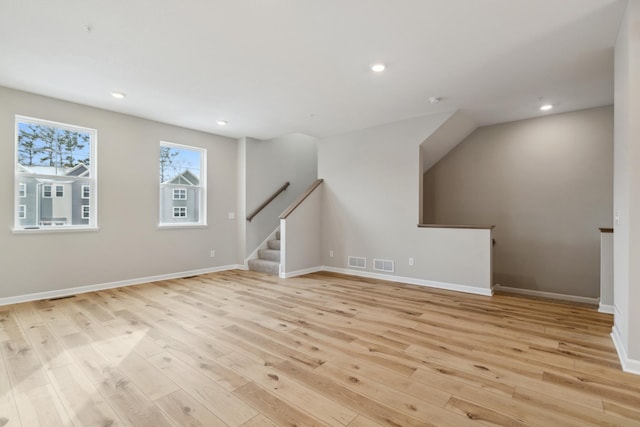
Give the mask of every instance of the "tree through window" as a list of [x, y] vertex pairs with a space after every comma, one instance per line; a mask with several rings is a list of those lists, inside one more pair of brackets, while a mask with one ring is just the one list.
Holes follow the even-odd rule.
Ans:
[[206, 225], [206, 149], [165, 142], [161, 142], [159, 158], [160, 204], [160, 226], [167, 225]]
[[97, 223], [95, 213], [89, 218], [84, 214], [89, 208], [83, 207], [95, 205], [95, 191], [91, 191], [88, 198], [83, 198], [83, 188], [96, 188], [95, 164], [97, 137], [97, 130], [20, 116], [16, 116], [16, 180], [15, 229], [66, 228], [95, 228]]

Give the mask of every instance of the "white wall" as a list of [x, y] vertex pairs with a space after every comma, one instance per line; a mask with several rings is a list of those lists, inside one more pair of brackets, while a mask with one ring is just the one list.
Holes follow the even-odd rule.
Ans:
[[247, 186], [246, 161], [247, 138], [242, 138], [237, 141], [237, 206], [236, 210], [237, 238], [237, 260], [245, 260], [247, 223], [246, 218], [246, 190]]
[[[236, 142], [232, 139], [177, 127], [0, 87], [0, 207], [0, 237], [2, 282], [0, 298], [190, 271], [237, 264], [235, 220], [228, 220], [227, 214], [236, 210]], [[98, 232], [13, 234], [15, 115], [17, 114], [98, 129]], [[193, 229], [158, 229], [158, 161], [160, 140], [206, 148], [208, 156], [208, 227]], [[212, 249], [216, 251], [215, 259], [209, 256]]]
[[640, 374], [640, 120], [640, 35], [640, 1], [629, 1], [619, 32], [615, 48], [614, 186], [614, 300], [615, 322], [613, 336], [619, 355], [625, 369]]
[[303, 134], [293, 134], [265, 141], [246, 138], [246, 214], [243, 219], [267, 199], [281, 186], [288, 181], [292, 184], [252, 220], [246, 224], [246, 240], [245, 257], [255, 250], [262, 241], [270, 235], [279, 224], [279, 215], [301, 194], [317, 179], [317, 139]]
[[281, 219], [281, 252], [284, 257], [281, 262], [281, 277], [290, 277], [317, 270], [322, 266], [322, 258], [321, 249], [323, 229], [322, 224], [323, 185], [321, 184], [285, 219]]
[[[491, 260], [490, 230], [419, 229], [419, 184], [421, 177], [420, 145], [452, 115], [448, 113], [421, 117], [323, 139], [318, 143], [318, 174], [324, 181], [323, 226], [323, 261], [325, 266], [336, 269], [347, 268], [347, 256], [360, 256], [368, 258], [366, 273], [375, 273], [372, 269], [373, 258], [395, 260], [395, 276], [437, 284], [451, 284], [486, 293], [490, 292]], [[408, 258], [415, 258], [415, 266], [409, 266]], [[334, 257], [329, 257], [329, 251], [333, 251]]]
[[612, 232], [601, 232], [600, 235], [600, 290], [600, 298], [599, 307], [601, 312], [612, 314], [614, 313], [613, 308], [613, 255], [614, 237]]

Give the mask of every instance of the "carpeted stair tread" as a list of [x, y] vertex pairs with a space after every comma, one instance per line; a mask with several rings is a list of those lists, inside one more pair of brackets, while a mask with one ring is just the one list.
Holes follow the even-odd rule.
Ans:
[[280, 263], [275, 261], [271, 261], [263, 259], [253, 259], [248, 261], [249, 270], [262, 272], [271, 274], [275, 275], [279, 275]]
[[267, 243], [268, 248], [274, 250], [280, 250], [281, 244], [280, 246], [281, 241], [279, 240], [269, 240]]
[[262, 249], [258, 251], [258, 258], [260, 259], [278, 262], [280, 262], [280, 256], [281, 252], [279, 250], [267, 249]]

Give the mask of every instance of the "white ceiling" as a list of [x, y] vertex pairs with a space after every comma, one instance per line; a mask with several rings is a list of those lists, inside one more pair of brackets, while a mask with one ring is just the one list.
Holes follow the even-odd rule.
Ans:
[[[249, 136], [264, 139], [295, 132], [321, 137], [426, 114], [461, 109], [481, 126], [539, 115], [540, 97], [556, 105], [554, 112], [567, 111], [613, 103], [613, 44], [626, 2], [618, 0], [112, 0], [0, 0], [0, 85], [232, 137]], [[375, 75], [368, 67], [379, 60], [387, 64], [387, 71]], [[121, 102], [109, 96], [114, 89], [128, 94]], [[442, 96], [444, 101], [434, 106], [427, 102], [430, 96]], [[215, 124], [216, 119], [229, 120], [226, 128]]]

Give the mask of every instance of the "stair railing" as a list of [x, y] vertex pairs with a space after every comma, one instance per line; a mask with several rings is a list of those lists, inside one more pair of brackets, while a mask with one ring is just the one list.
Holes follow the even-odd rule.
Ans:
[[281, 219], [286, 219], [306, 198], [310, 196], [313, 192], [323, 181], [323, 179], [318, 179], [313, 183], [312, 183], [310, 187], [302, 194], [278, 217]]
[[284, 184], [278, 189], [266, 200], [256, 209], [250, 214], [246, 217], [247, 221], [251, 222], [252, 219], [270, 203], [281, 193], [287, 189], [287, 187], [291, 184], [288, 181]]

